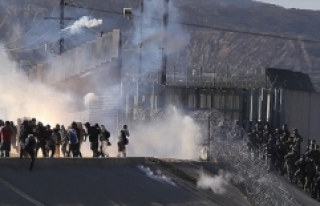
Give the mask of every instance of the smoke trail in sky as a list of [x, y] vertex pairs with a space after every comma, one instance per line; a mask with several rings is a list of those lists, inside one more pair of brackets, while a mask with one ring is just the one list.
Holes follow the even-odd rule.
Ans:
[[100, 19], [94, 19], [87, 16], [83, 16], [78, 20], [73, 23], [73, 24], [62, 30], [62, 32], [67, 32], [71, 34], [75, 34], [79, 32], [83, 28], [89, 28], [96, 27], [102, 24], [104, 22]]

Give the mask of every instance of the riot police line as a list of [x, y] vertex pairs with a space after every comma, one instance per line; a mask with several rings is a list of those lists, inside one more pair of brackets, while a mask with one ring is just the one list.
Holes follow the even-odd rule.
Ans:
[[305, 191], [309, 193], [312, 197], [318, 199], [320, 202], [320, 148], [318, 144], [316, 144], [316, 140], [307, 140], [308, 144], [305, 149], [301, 147], [303, 141], [304, 141], [303, 137], [299, 134], [298, 129], [293, 129], [291, 133], [288, 131], [287, 125], [283, 125], [281, 129], [274, 128], [268, 125], [263, 126], [258, 123], [255, 126], [247, 136], [247, 143], [249, 156], [253, 159], [258, 158], [266, 162], [267, 170], [278, 173], [286, 177], [290, 182], [299, 186]]
[[[92, 157], [109, 157], [108, 150], [107, 148], [111, 146], [109, 139], [111, 135], [104, 125], [96, 124], [92, 125], [87, 121], [84, 125], [80, 122], [72, 122], [67, 128], [63, 125], [56, 124], [52, 129], [51, 125], [43, 125], [43, 123], [39, 121], [37, 122], [36, 118], [30, 119], [18, 119], [16, 125], [11, 121], [5, 121], [0, 120], [0, 157], [10, 157], [11, 148], [15, 150], [19, 153], [20, 158], [30, 157], [31, 161], [29, 169], [32, 170], [35, 159], [38, 155], [40, 149], [43, 157], [72, 157], [74, 158], [83, 156], [81, 150], [82, 144], [88, 140], [90, 143], [90, 148], [92, 152]], [[118, 147], [118, 157], [126, 157], [126, 146], [129, 142], [128, 137], [130, 136], [128, 126], [125, 124], [119, 132], [117, 145]]]

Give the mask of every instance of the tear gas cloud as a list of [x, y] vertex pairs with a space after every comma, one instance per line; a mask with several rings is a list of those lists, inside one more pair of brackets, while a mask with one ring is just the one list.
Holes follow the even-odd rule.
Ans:
[[218, 174], [219, 175], [211, 176], [206, 174], [202, 171], [201, 170], [200, 175], [197, 182], [197, 187], [200, 189], [210, 189], [216, 194], [224, 194], [226, 191], [232, 176], [230, 173], [220, 170]]
[[102, 24], [104, 22], [100, 19], [95, 19], [87, 16], [83, 16], [78, 20], [76, 21], [71, 25], [62, 30], [61, 32], [66, 32], [71, 34], [75, 34], [79, 32], [82, 28], [90, 28], [98, 26]]
[[128, 147], [128, 155], [133, 156], [149, 156], [161, 158], [193, 159], [197, 158], [197, 148], [198, 146], [195, 142], [194, 137], [200, 130], [199, 126], [195, 123], [193, 119], [188, 116], [179, 113], [177, 110], [173, 109], [171, 114], [170, 114], [160, 121], [155, 121], [138, 126], [129, 131], [132, 138], [129, 137], [130, 144]]
[[[129, 123], [129, 133], [130, 131], [129, 144], [127, 147], [127, 155], [131, 157], [141, 157], [141, 156], [162, 158], [191, 159], [195, 160], [198, 159], [198, 145], [195, 140], [195, 136], [200, 132], [200, 128], [191, 117], [184, 115], [173, 109], [171, 113], [167, 115], [164, 119], [151, 121], [150, 122], [135, 126], [134, 128], [131, 128]], [[110, 157], [114, 157], [118, 154], [117, 147], [118, 136], [111, 135], [110, 142], [113, 144], [106, 149]], [[82, 152], [84, 156], [88, 157], [92, 156], [89, 143], [85, 142], [82, 148]]]
[[[50, 86], [37, 82], [30, 82], [25, 74], [12, 73], [11, 71], [17, 69], [18, 66], [10, 60], [5, 52], [1, 50], [0, 59], [2, 63], [0, 80], [4, 86], [5, 92], [0, 96], [1, 118], [15, 121], [18, 117], [34, 117], [46, 124], [54, 124], [59, 123], [67, 125], [71, 123], [66, 121], [66, 114], [69, 113], [72, 102], [77, 101], [83, 101], [86, 106], [96, 100], [95, 91], [100, 89], [105, 82], [98, 81], [94, 81], [91, 93], [86, 96], [81, 100], [74, 98], [72, 93], [63, 93], [56, 90]], [[131, 135], [128, 150], [128, 156], [149, 156], [188, 159], [192, 159], [197, 158], [197, 145], [194, 140], [194, 135], [199, 131], [199, 127], [195, 123], [192, 118], [181, 114], [177, 111], [174, 111], [164, 119], [160, 121], [155, 121], [131, 128], [129, 123], [129, 126]], [[145, 2], [144, 23], [143, 36], [140, 36], [140, 25], [138, 21], [134, 21], [135, 25], [132, 42], [137, 45], [142, 44], [143, 48], [144, 59], [143, 68], [149, 71], [159, 68], [161, 64], [161, 41], [163, 37], [167, 37], [167, 54], [171, 54], [185, 48], [189, 42], [189, 34], [185, 33], [182, 28], [178, 25], [169, 24], [168, 31], [163, 33], [161, 22], [154, 23], [151, 18], [160, 16], [162, 5], [161, 1], [153, 0]], [[63, 33], [72, 34], [78, 32], [83, 28], [94, 27], [99, 25], [103, 22], [98, 19], [93, 19], [87, 16], [84, 16], [73, 24], [65, 29]], [[117, 136], [112, 135], [111, 140], [112, 146], [108, 148], [110, 156], [115, 156], [117, 153]], [[50, 36], [50, 41], [56, 41], [59, 37], [59, 33], [51, 30], [46, 34], [41, 41], [47, 41], [47, 37]], [[93, 156], [87, 141], [83, 146], [83, 156]], [[138, 65], [139, 60], [136, 58], [125, 58], [128, 64]], [[54, 68], [61, 70], [66, 70], [72, 59], [65, 59], [65, 63], [58, 66], [67, 68]], [[173, 14], [169, 16], [171, 21], [178, 18], [178, 14]], [[103, 89], [108, 92], [113, 89], [108, 87]], [[174, 40], [175, 38], [184, 39], [180, 41]], [[175, 8], [170, 4], [170, 10]], [[58, 29], [57, 24], [53, 29]], [[37, 39], [29, 39], [31, 42]], [[48, 25], [49, 30], [52, 25]], [[84, 85], [75, 85], [80, 87]], [[99, 122], [101, 125], [105, 122]], [[156, 9], [158, 12], [153, 13]]]
[[98, 98], [94, 93], [88, 93], [88, 94], [84, 96], [84, 103], [87, 109], [89, 109], [90, 105], [99, 99]]
[[0, 60], [2, 65], [0, 69], [1, 74], [0, 79], [3, 91], [0, 96], [1, 119], [16, 121], [17, 118], [26, 117], [36, 117], [44, 123], [55, 124], [59, 122], [64, 123], [64, 115], [67, 110], [68, 112], [68, 101], [70, 96], [64, 93], [60, 93], [54, 89], [37, 82], [30, 82], [27, 76], [23, 74], [14, 72], [18, 67], [15, 63], [11, 61], [6, 53], [2, 49], [0, 52]]
[[[165, 51], [166, 55], [173, 55], [178, 53], [186, 48], [190, 42], [190, 34], [184, 30], [180, 24], [174, 23], [179, 21], [181, 13], [174, 5], [170, 0], [169, 5], [169, 20], [166, 31], [163, 30], [162, 19], [163, 5], [163, 1], [155, 0], [151, 0], [149, 1], [145, 1], [144, 4], [143, 12], [141, 15], [140, 9], [133, 10], [133, 16], [141, 16], [143, 17], [136, 20], [133, 17], [134, 26], [134, 30], [132, 39], [133, 47], [136, 48], [141, 48], [142, 56], [142, 71], [146, 72], [155, 71], [161, 67], [162, 51], [162, 48], [166, 48], [163, 51]], [[139, 63], [135, 56], [127, 61], [131, 63], [127, 65], [135, 65], [135, 67], [140, 67]]]
[[172, 186], [177, 187], [177, 184], [170, 179], [172, 178], [170, 178], [165, 175], [163, 175], [161, 170], [153, 171], [148, 167], [146, 167], [142, 165], [137, 165], [138, 169], [139, 169], [146, 174], [146, 176], [150, 178], [156, 180], [154, 181], [162, 182], [166, 183]]
[[[140, 48], [143, 56], [141, 65], [137, 56], [126, 56], [123, 60], [124, 67], [129, 65], [137, 68], [141, 66], [141, 70], [146, 73], [155, 71], [161, 67], [161, 48], [166, 46], [166, 55], [172, 55], [186, 48], [190, 41], [190, 36], [179, 24], [169, 23], [179, 21], [181, 12], [170, 2], [169, 9], [170, 17], [169, 15], [168, 31], [163, 31], [162, 22], [154, 19], [162, 19], [162, 14], [163, 2], [156, 0], [144, 1], [144, 10], [141, 15], [140, 9], [133, 10], [133, 14], [138, 16], [142, 15], [142, 18], [137, 19], [133, 18], [134, 27], [133, 34], [131, 38], [132, 46], [137, 49]], [[197, 151], [198, 147], [194, 139], [195, 135], [200, 129], [193, 119], [180, 113], [176, 110], [172, 110], [174, 111], [164, 119], [138, 125], [133, 128], [129, 127], [130, 131], [129, 144], [127, 148], [128, 156], [148, 156], [164, 158], [194, 159], [198, 157]], [[111, 157], [117, 155], [117, 145], [118, 137], [113, 135], [110, 139], [113, 146], [107, 148]], [[88, 144], [85, 144], [83, 149], [91, 155]], [[131, 91], [125, 91], [127, 95], [136, 93], [134, 87]], [[166, 44], [162, 45], [162, 38], [166, 38]], [[146, 89], [141, 86], [140, 91]], [[97, 87], [101, 84], [97, 81]], [[149, 85], [144, 86], [149, 88]]]

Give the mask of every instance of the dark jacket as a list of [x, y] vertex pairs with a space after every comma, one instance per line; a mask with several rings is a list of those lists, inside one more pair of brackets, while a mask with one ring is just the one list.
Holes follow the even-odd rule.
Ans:
[[19, 140], [23, 142], [27, 139], [29, 134], [34, 134], [33, 130], [31, 129], [33, 128], [27, 125], [25, 125], [21, 127], [20, 135]]
[[100, 141], [109, 141], [110, 136], [110, 132], [106, 130], [105, 131], [101, 131], [100, 137]]
[[34, 149], [36, 144], [36, 140], [33, 138], [28, 138], [27, 137], [26, 142], [24, 149], [28, 152], [33, 152]]

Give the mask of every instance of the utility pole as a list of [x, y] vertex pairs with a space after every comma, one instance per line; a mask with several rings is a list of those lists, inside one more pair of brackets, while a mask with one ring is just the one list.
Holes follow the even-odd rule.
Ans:
[[142, 64], [143, 58], [142, 54], [143, 42], [142, 44], [143, 38], [143, 20], [144, 4], [144, 0], [141, 0], [140, 4], [140, 17], [141, 15], [140, 22], [140, 37], [139, 54], [139, 63], [138, 68], [137, 83], [136, 87], [137, 103], [137, 108], [139, 107], [140, 101], [140, 86], [141, 78], [143, 71], [142, 66], [143, 68], [143, 62]]
[[210, 161], [211, 160], [210, 155], [211, 139], [211, 120], [212, 116], [211, 115], [213, 114], [209, 114], [208, 119], [208, 133], [207, 148], [207, 152], [206, 150], [207, 154], [207, 161]]
[[69, 4], [65, 1], [67, 0], [60, 0], [60, 17], [44, 17], [44, 19], [59, 20], [60, 22], [60, 33], [59, 48], [59, 52], [60, 56], [65, 51], [64, 44], [64, 38], [62, 34], [61, 33], [62, 30], [65, 29], [65, 21], [70, 20], [76, 20], [75, 18], [71, 18], [65, 17], [65, 6]]
[[64, 38], [61, 34], [61, 31], [65, 28], [65, 24], [64, 20], [65, 16], [64, 14], [65, 4], [65, 0], [60, 0], [60, 32], [59, 49], [59, 54], [62, 55], [60, 54], [64, 53]]
[[143, 28], [144, 24], [143, 26], [144, 21], [143, 23], [144, 17], [143, 19], [144, 5], [144, 0], [141, 0], [140, 11], [140, 37], [139, 54], [139, 59], [138, 76], [139, 76], [138, 79], [140, 82], [140, 78], [142, 71], [143, 73], [142, 64], [142, 52], [143, 42], [142, 44], [143, 38]]
[[169, 0], [163, 0], [163, 16], [162, 41], [162, 59], [161, 64], [162, 62], [161, 69], [161, 83], [162, 85], [166, 85], [166, 66], [167, 62], [166, 45], [167, 43], [166, 39], [167, 31], [169, 16]]

